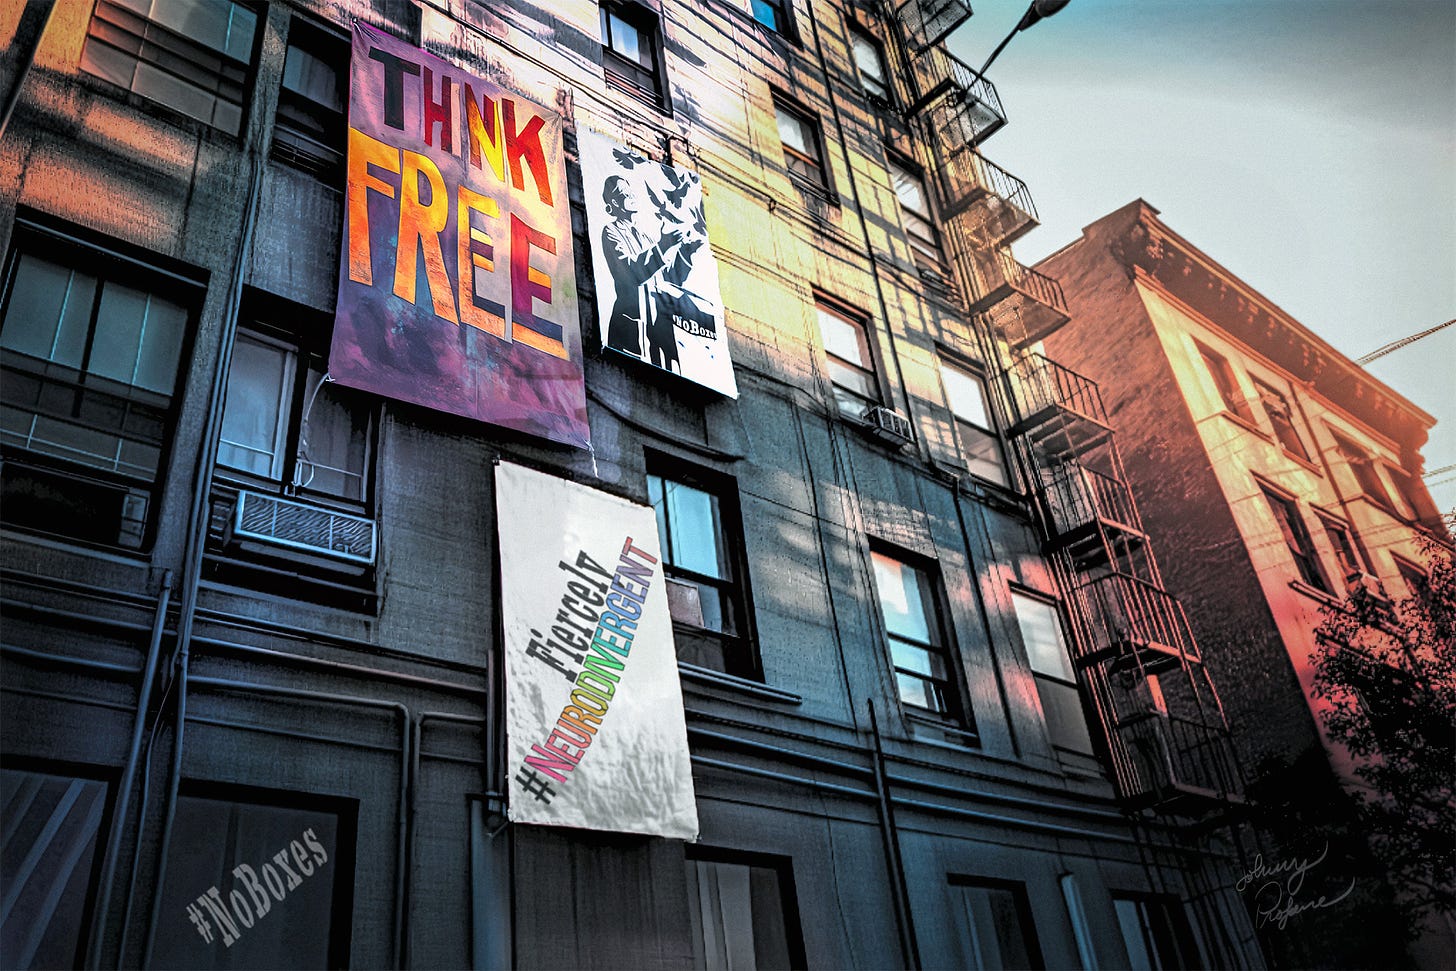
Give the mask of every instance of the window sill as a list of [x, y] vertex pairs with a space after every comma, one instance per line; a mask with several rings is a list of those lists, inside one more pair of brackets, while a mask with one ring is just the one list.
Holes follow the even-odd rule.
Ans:
[[1296, 591], [1327, 606], [1336, 607], [1340, 606], [1340, 600], [1334, 595], [1311, 585], [1302, 580], [1294, 579], [1289, 581], [1289, 586]]
[[1324, 474], [1322, 470], [1309, 459], [1299, 456], [1286, 447], [1281, 444], [1281, 450], [1286, 457], [1307, 470], [1316, 474], [1323, 478]]
[[[1265, 431], [1252, 421], [1241, 416], [1225, 408], [1216, 414], [1232, 422], [1241, 428], [1255, 435], [1269, 444], [1278, 445], [1272, 434]], [[1283, 451], [1282, 445], [1280, 445], [1281, 451]]]
[[812, 196], [832, 207], [840, 208], [840, 200], [838, 194], [825, 185], [787, 171], [787, 176], [790, 182], [802, 192]]
[[699, 683], [728, 689], [763, 700], [785, 704], [800, 705], [803, 699], [800, 695], [733, 675], [679, 661], [678, 668], [681, 678]]
[[[916, 742], [945, 747], [958, 751], [980, 748], [981, 744], [978, 734], [948, 721], [906, 710], [901, 707], [906, 723], [910, 726], [912, 739]], [[937, 738], [928, 733], [943, 733], [949, 738]]]

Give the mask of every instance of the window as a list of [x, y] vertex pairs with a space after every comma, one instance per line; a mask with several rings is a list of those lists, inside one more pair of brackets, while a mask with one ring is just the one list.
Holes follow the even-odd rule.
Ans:
[[1392, 557], [1397, 570], [1408, 592], [1409, 597], [1414, 598], [1422, 596], [1429, 588], [1429, 576], [1422, 568], [1399, 557]]
[[882, 46], [877, 40], [862, 30], [851, 25], [849, 32], [852, 54], [863, 91], [873, 103], [886, 106], [893, 105], [892, 89]]
[[829, 189], [829, 182], [823, 159], [822, 139], [817, 121], [801, 109], [788, 103], [775, 94], [774, 103], [777, 125], [783, 147], [785, 163], [792, 178], [814, 189], [825, 190]]
[[1163, 971], [1167, 969], [1189, 969], [1203, 966], [1188, 922], [1180, 903], [1175, 898], [1147, 895], [1112, 895], [1128, 959], [1128, 967], [1136, 971]]
[[942, 377], [949, 407], [956, 421], [959, 441], [969, 470], [972, 474], [1004, 486], [1009, 485], [1000, 438], [996, 433], [984, 380], [979, 376], [953, 364], [942, 362]]
[[1352, 535], [1346, 524], [1326, 514], [1318, 513], [1318, 515], [1339, 565], [1343, 579], [1347, 581], [1353, 576], [1360, 573], [1369, 573], [1362, 556], [1354, 544]]
[[372, 407], [359, 393], [327, 381], [320, 353], [260, 321], [255, 324], [256, 330], [240, 331], [234, 345], [217, 460], [220, 466], [277, 487], [276, 491], [323, 496], [363, 506], [367, 499]]
[[722, 483], [710, 483], [704, 474], [664, 468], [665, 463], [649, 460], [648, 495], [655, 512], [663, 555], [667, 596], [680, 661], [752, 680], [760, 677], [748, 630], [745, 592], [738, 550], [729, 544], [729, 536], [742, 536], [736, 500]]
[[1398, 513], [1408, 520], [1417, 520], [1420, 516], [1420, 509], [1431, 505], [1425, 501], [1422, 491], [1418, 486], [1416, 478], [1397, 466], [1387, 464], [1384, 468], [1390, 481], [1394, 488], [1390, 494]]
[[1240, 389], [1237, 378], [1231, 366], [1226, 358], [1199, 343], [1198, 350], [1214, 382], [1223, 404], [1226, 410], [1247, 422], [1254, 423], [1254, 416], [1249, 403]]
[[761, 856], [731, 855], [699, 846], [688, 846], [686, 863], [689, 912], [695, 968], [716, 971], [784, 969], [805, 967], [791, 867], [787, 860]]
[[887, 635], [898, 695], [902, 703], [920, 712], [960, 724], [964, 719], [956, 685], [957, 680], [941, 619], [935, 580], [929, 573], [876, 550], [872, 556], [877, 591]]
[[841, 412], [856, 418], [862, 417], [867, 410], [880, 404], [881, 398], [869, 342], [868, 323], [865, 319], [816, 301], [816, 313], [828, 360], [828, 369], [835, 399]]
[[790, 12], [790, 0], [750, 0], [753, 16], [762, 25], [777, 33], [791, 37], [792, 27]]
[[610, 85], [655, 108], [663, 108], [666, 104], [664, 74], [661, 65], [661, 52], [655, 15], [645, 8], [633, 3], [603, 2], [600, 7], [600, 24], [605, 78]]
[[289, 27], [288, 44], [279, 96], [272, 151], [274, 158], [313, 174], [331, 184], [341, 184], [346, 135], [347, 79], [350, 51], [346, 41], [296, 16]]
[[174, 421], [173, 397], [193, 311], [203, 293], [197, 284], [111, 252], [67, 242], [50, 233], [18, 222], [0, 320], [0, 438], [5, 450], [4, 509], [7, 522], [90, 542], [140, 550], [149, 547], [155, 524], [152, 508]]
[[891, 156], [887, 164], [895, 193], [900, 203], [903, 223], [917, 265], [922, 273], [942, 279], [946, 276], [939, 232], [935, 224], [923, 178], [917, 171], [913, 171], [909, 164]]
[[966, 950], [964, 966], [977, 971], [1000, 971], [1004, 969], [1040, 969], [1044, 967], [1025, 890], [1021, 884], [999, 881], [974, 881], [952, 876], [951, 886], [958, 918], [963, 920], [962, 933]]
[[1301, 579], [1309, 585], [1327, 593], [1331, 592], [1317, 561], [1311, 540], [1294, 500], [1273, 491], [1268, 487], [1261, 486], [1289, 553], [1294, 559]]
[[1253, 383], [1275, 432], [1276, 437], [1284, 449], [1294, 456], [1307, 461], [1309, 455], [1296, 429], [1288, 400], [1283, 393], [1266, 383], [1256, 378], [1252, 378]]
[[348, 962], [352, 909], [353, 867], [357, 803], [320, 796], [230, 789], [214, 795], [186, 782], [177, 802], [160, 910], [173, 924], [169, 933], [158, 933], [148, 967], [207, 969], [240, 967], [295, 968], [344, 967]]
[[0, 804], [6, 807], [4, 844], [0, 851], [0, 895], [5, 899], [5, 913], [0, 928], [0, 948], [6, 968], [67, 968], [83, 966], [81, 956], [86, 939], [98, 836], [106, 813], [106, 785], [99, 781], [25, 771], [10, 767], [0, 770]]
[[1330, 430], [1340, 455], [1348, 462], [1362, 493], [1368, 498], [1387, 510], [1393, 509], [1393, 504], [1376, 468], [1373, 458], [1359, 445], [1337, 432]]
[[206, 3], [184, 3], [173, 0], [97, 0], [82, 52], [82, 69], [232, 135], [240, 133], [251, 63], [258, 34], [258, 16], [250, 6], [231, 0], [216, 0]]
[[1055, 747], [1090, 755], [1093, 749], [1075, 673], [1065, 639], [1060, 613], [1055, 603], [1013, 590], [1011, 596], [1017, 622], [1035, 679], [1045, 715], [1050, 739]]

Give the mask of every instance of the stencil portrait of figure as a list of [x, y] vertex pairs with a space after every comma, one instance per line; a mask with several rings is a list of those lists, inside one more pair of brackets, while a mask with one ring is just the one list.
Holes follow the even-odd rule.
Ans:
[[736, 394], [722, 329], [723, 310], [718, 290], [718, 276], [705, 223], [703, 187], [698, 175], [647, 159], [593, 132], [582, 136], [583, 169], [588, 187], [587, 204], [589, 223], [598, 243], [594, 255], [603, 347], [633, 357], [727, 394]]

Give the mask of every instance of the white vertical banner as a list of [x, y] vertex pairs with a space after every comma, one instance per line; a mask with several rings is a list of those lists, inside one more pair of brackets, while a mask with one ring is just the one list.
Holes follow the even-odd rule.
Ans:
[[698, 824], [675, 647], [665, 592], [656, 518], [653, 509], [560, 478], [501, 462], [495, 475], [504, 628], [508, 817], [515, 822], [637, 833], [696, 840]]

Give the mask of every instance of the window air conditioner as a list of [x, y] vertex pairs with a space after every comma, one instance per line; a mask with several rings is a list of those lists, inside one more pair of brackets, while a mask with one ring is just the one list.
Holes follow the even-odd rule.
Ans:
[[372, 520], [276, 496], [241, 490], [238, 496], [232, 533], [237, 538], [327, 556], [359, 564], [373, 565], [376, 553], [376, 526]]
[[867, 432], [880, 441], [897, 448], [903, 448], [915, 439], [909, 418], [889, 408], [877, 406], [869, 409], [863, 415]]

